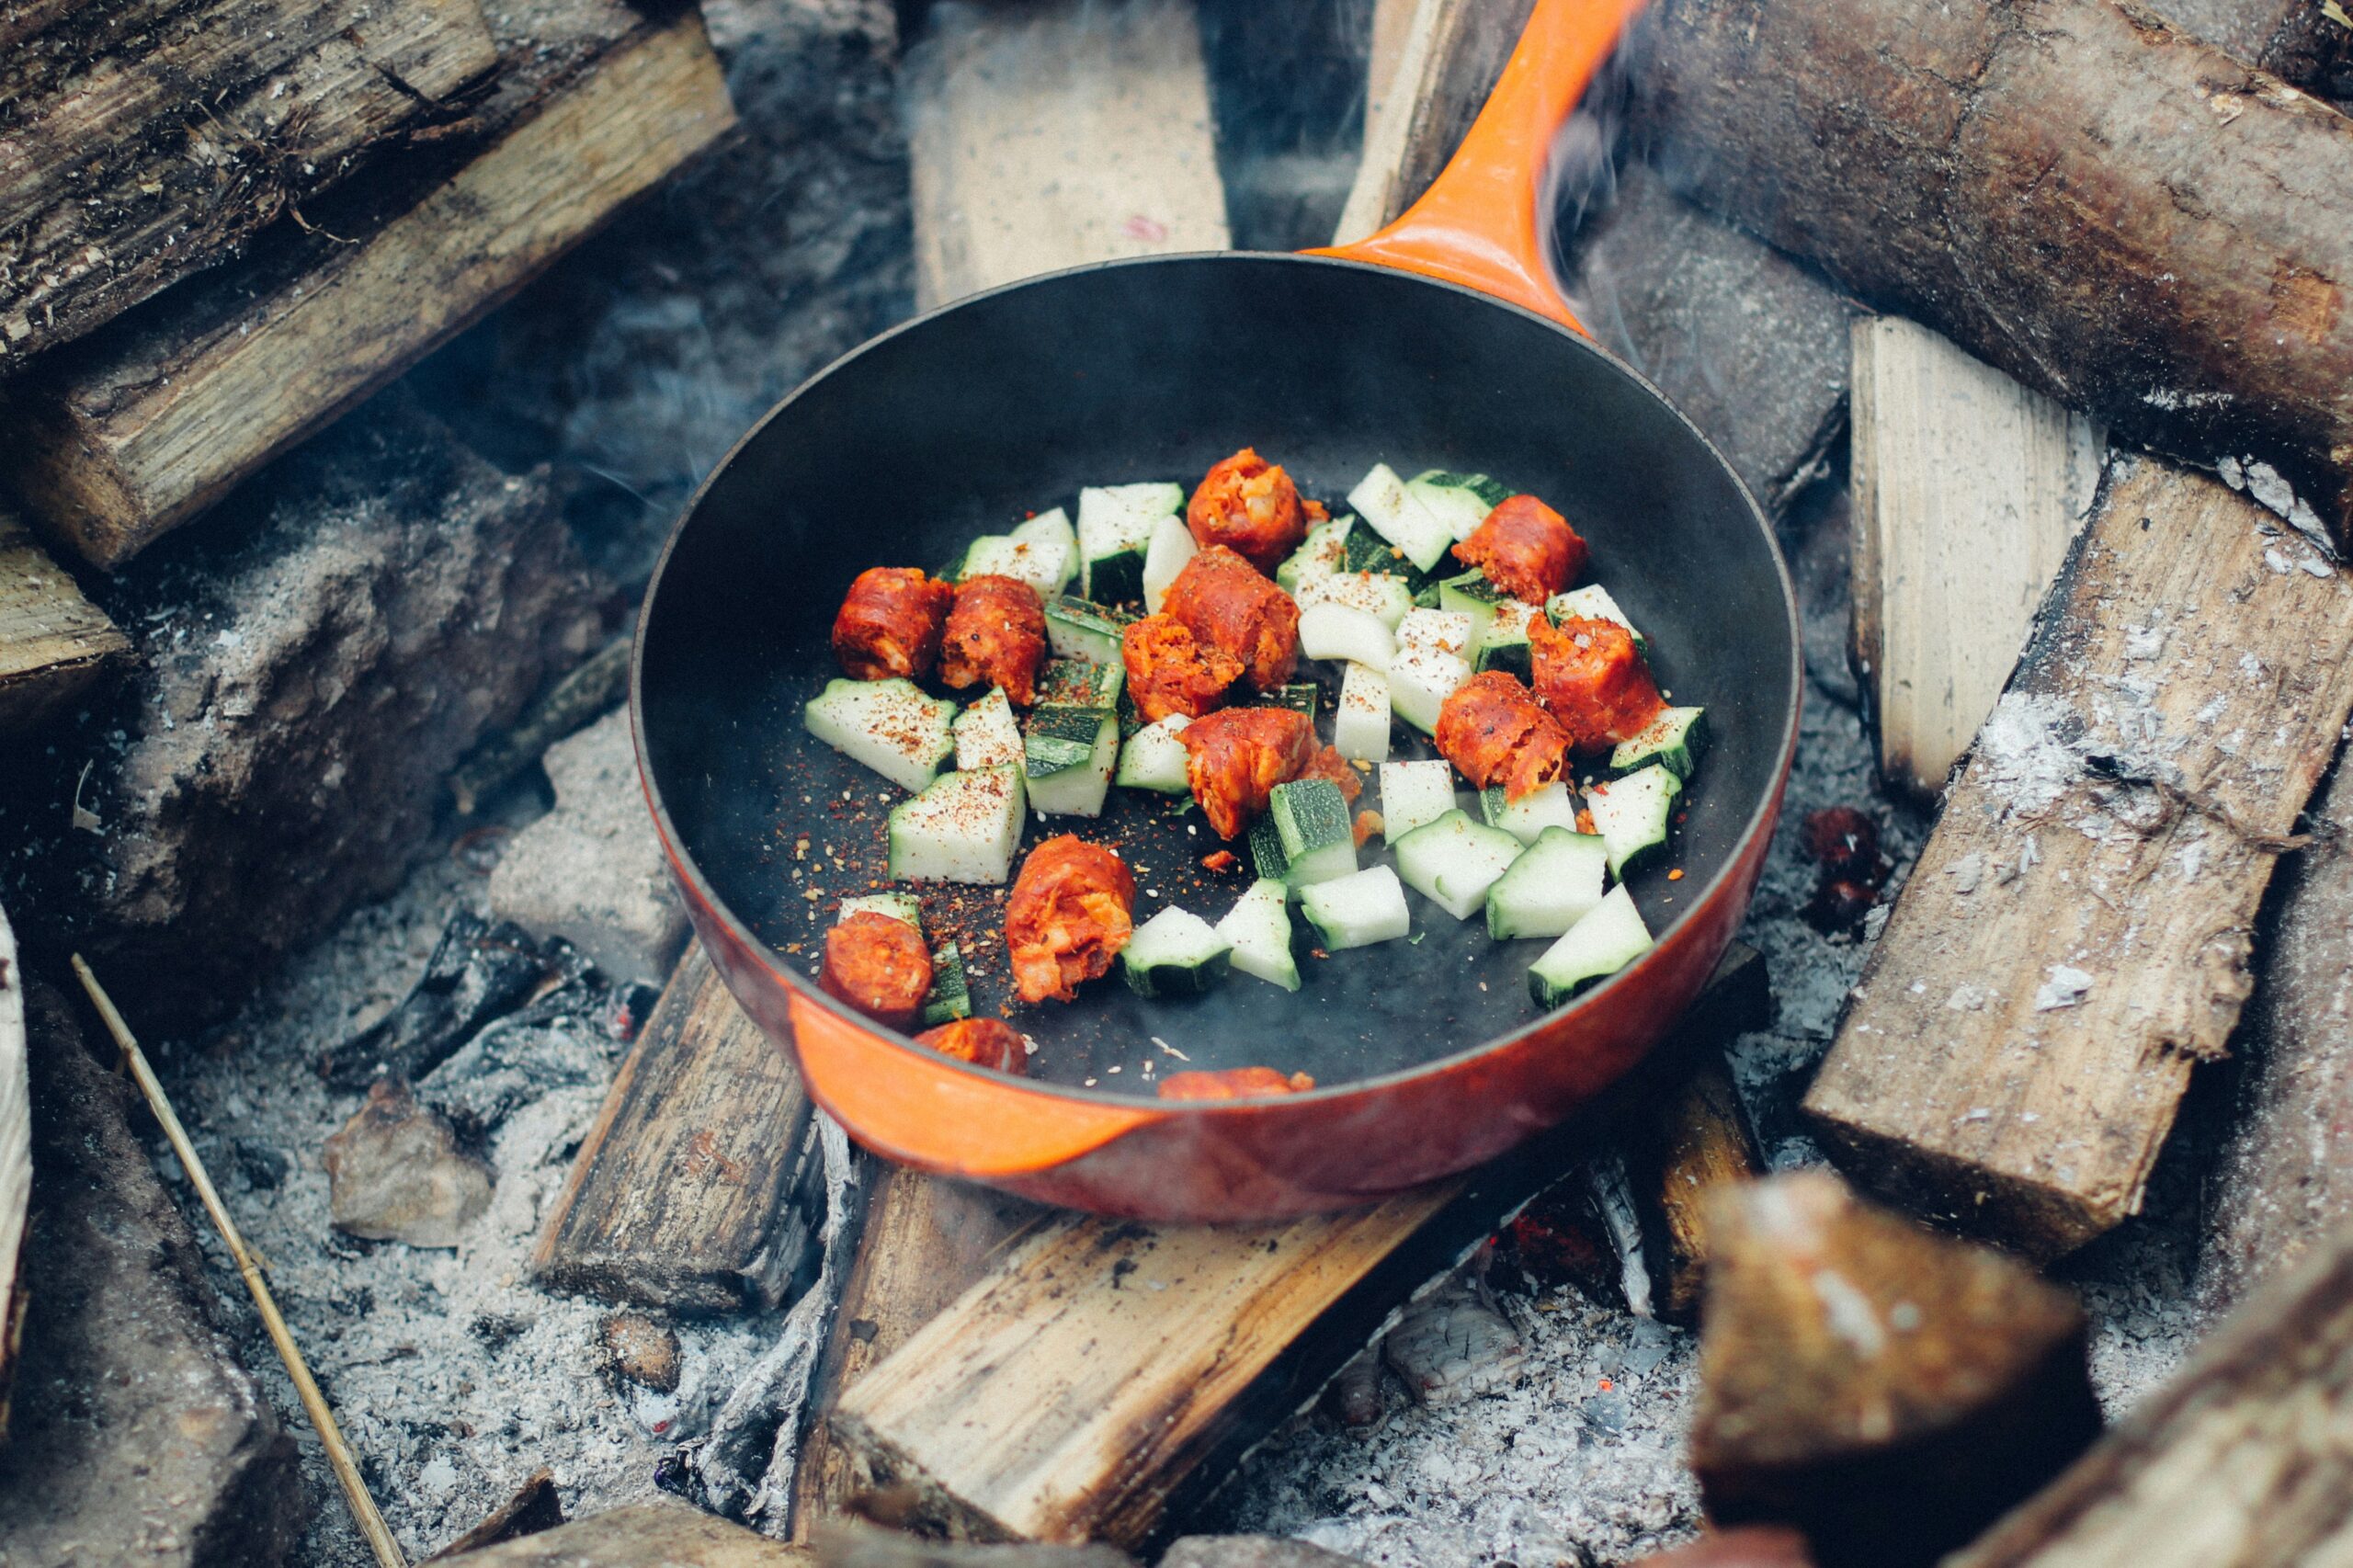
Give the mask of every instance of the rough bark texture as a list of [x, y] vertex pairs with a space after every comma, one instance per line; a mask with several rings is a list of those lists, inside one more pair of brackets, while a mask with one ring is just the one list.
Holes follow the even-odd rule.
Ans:
[[1738, 1094], [1721, 1052], [1704, 1056], [1691, 1074], [1654, 1107], [1626, 1147], [1630, 1180], [1646, 1208], [1645, 1242], [1658, 1316], [1687, 1324], [1698, 1316], [1710, 1248], [1708, 1209], [1716, 1194], [1758, 1176], [1766, 1167], [1741, 1108]]
[[40, 986], [29, 997], [37, 1214], [25, 1260], [29, 1299], [12, 1434], [0, 1451], [0, 1562], [33, 1568], [72, 1563], [137, 1563], [162, 1568], [259, 1568], [283, 1561], [300, 1525], [301, 1500], [294, 1445], [216, 1330], [195, 1240], [127, 1119], [136, 1096], [89, 1052], [63, 995]]
[[2344, 301], [2353, 271], [2353, 120], [2171, 28], [2131, 0], [1965, 0], [1927, 8], [1905, 0], [1832, 0], [1802, 6], [1759, 0], [1675, 0], [1654, 8], [1640, 108], [1662, 166], [1679, 187], [1788, 250], [1811, 257], [1873, 304], [1922, 320], [2029, 386], [2102, 419], [2118, 434], [2214, 464], [2300, 523], [2353, 539], [2353, 317]]
[[2154, 7], [2171, 20], [2236, 58], [2256, 65], [2296, 86], [2317, 95], [2341, 100], [2353, 97], [2353, 25], [2329, 14], [2325, 0], [2154, 0]]
[[2246, 970], [2256, 915], [2276, 863], [2353, 707], [2353, 582], [2253, 504], [2211, 481], [2146, 460], [2118, 463], [2011, 682], [1984, 728], [1893, 913], [1804, 1107], [1850, 1175], [1944, 1221], [1989, 1232], [2038, 1256], [2065, 1252], [2134, 1214], [2195, 1062], [2220, 1057], [2252, 983]]
[[[552, 666], [570, 664], [599, 639], [595, 587], [538, 478], [500, 475], [403, 399], [387, 400], [259, 479], [205, 540], [157, 554], [117, 585], [109, 601], [137, 631], [142, 666], [114, 701], [58, 745], [61, 772], [37, 801], [51, 828], [25, 873], [83, 924], [48, 933], [56, 941], [79, 935], [128, 1007], [157, 1031], [228, 1010], [267, 964], [355, 905], [396, 887], [432, 829], [441, 778], [486, 732], [510, 722]], [[75, 832], [58, 820], [74, 800], [89, 816]]]
[[1944, 1566], [1948, 1568], [2317, 1568], [2353, 1561], [2353, 1448], [2344, 1437], [2353, 1419], [2353, 1230], [2340, 1229], [2296, 1270], [2272, 1281], [2196, 1352], [2178, 1377], [2142, 1404], [2059, 1479]]
[[24, 986], [16, 941], [5, 911], [0, 911], [0, 1443], [6, 1441], [12, 1385], [24, 1308], [20, 1267], [31, 1195], [30, 1108], [28, 1073]]
[[494, 67], [493, 41], [473, 0], [143, 0], [101, 6], [38, 0], [0, 18], [0, 365], [79, 335], [176, 279], [230, 256], [262, 226], [351, 174], [372, 145], [454, 113], [453, 96]]
[[381, 164], [352, 191], [311, 210], [312, 229], [282, 224], [256, 243], [252, 254], [47, 358], [10, 391], [15, 483], [49, 528], [89, 562], [112, 569], [474, 320], [734, 123], [727, 92], [696, 12], [651, 20], [620, 0], [540, 0], [494, 10], [503, 67], [495, 92], [438, 141], [436, 151]]
[[14, 512], [0, 506], [0, 733], [16, 734], [31, 729], [88, 689], [104, 666], [129, 648], [128, 641], [104, 612], [93, 606], [78, 585], [37, 543]]
[[1824, 1568], [1892, 1568], [1927, 1563], [1961, 1543], [2084, 1450], [2101, 1424], [2088, 1377], [2086, 1317], [2072, 1297], [1994, 1249], [1941, 1237], [1857, 1200], [1833, 1176], [1809, 1171], [1722, 1191], [1711, 1206], [1713, 1245], [1690, 1457], [1710, 1517], [1720, 1524], [1783, 1523], [1805, 1532]]
[[2291, 1269], [2335, 1229], [2353, 1222], [2353, 773], [2341, 761], [2312, 812], [2317, 840], [2283, 870], [2279, 915], [2246, 1025], [2234, 1042], [2246, 1061], [2238, 1093], [2237, 1121], [2205, 1191], [2206, 1235], [2197, 1279], [2200, 1303], [2212, 1311], [2232, 1306], [2265, 1278]]
[[549, 1288], [683, 1311], [715, 1312], [779, 1304], [801, 1262], [810, 1233], [790, 1202], [812, 1153], [808, 1133], [811, 1108], [793, 1061], [749, 1021], [697, 943], [690, 946], [621, 1068], [549, 1216], [531, 1265], [534, 1277]]

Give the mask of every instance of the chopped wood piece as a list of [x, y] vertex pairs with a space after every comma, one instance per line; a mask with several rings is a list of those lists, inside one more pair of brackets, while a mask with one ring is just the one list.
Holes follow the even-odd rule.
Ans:
[[19, 1344], [25, 1298], [18, 1273], [29, 1211], [31, 1178], [30, 1119], [23, 983], [15, 937], [4, 910], [0, 910], [0, 1443], [7, 1435], [12, 1380]]
[[2251, 502], [2213, 482], [2148, 460], [2125, 460], [2112, 470], [2099, 509], [2063, 570], [2012, 682], [1986, 724], [1885, 927], [1804, 1108], [1849, 1174], [1920, 1211], [1994, 1233], [2035, 1256], [2064, 1253], [2133, 1214], [2195, 1062], [2220, 1056], [2249, 988], [2247, 950], [2264, 890], [2353, 705], [2353, 583]]
[[445, 1560], [466, 1568], [674, 1568], [686, 1563], [699, 1568], [811, 1568], [813, 1559], [805, 1550], [769, 1540], [745, 1528], [681, 1503], [661, 1502], [628, 1506]]
[[932, 8], [927, 35], [906, 53], [900, 91], [907, 108], [918, 301], [927, 307], [1040, 272], [1124, 256], [1226, 248], [1230, 244], [1197, 18], [1191, 0], [1045, 0], [1031, 4], [941, 4]]
[[90, 603], [73, 578], [54, 563], [15, 514], [0, 506], [0, 734], [27, 731], [86, 688], [108, 662], [129, 649], [128, 641], [104, 612]]
[[1674, 0], [1653, 7], [1637, 100], [1645, 137], [1677, 186], [1784, 249], [1810, 257], [1874, 306], [1915, 317], [2030, 387], [2101, 419], [2120, 435], [2227, 469], [2305, 525], [2353, 540], [2353, 402], [2339, 395], [2353, 375], [2353, 316], [2343, 298], [2353, 267], [2353, 120], [2164, 24], [2132, 0], [1960, 0], [1926, 8], [1911, 0]]
[[2284, 891], [2248, 1019], [2236, 1040], [2246, 1061], [2237, 1096], [2237, 1123], [2204, 1190], [2205, 1238], [2196, 1279], [2200, 1304], [2211, 1312], [2231, 1306], [2268, 1276], [2290, 1269], [2336, 1229], [2353, 1222], [2353, 770], [2341, 759], [2312, 812], [2314, 844], [2292, 857], [2282, 875]]
[[267, 223], [349, 176], [375, 143], [453, 115], [452, 95], [493, 68], [495, 51], [473, 0], [131, 0], [104, 6], [56, 4], [14, 7], [0, 27], [0, 100], [10, 104], [6, 138], [0, 142], [0, 362], [14, 362], [82, 333], [178, 278], [225, 259]]
[[1224, 1473], [1224, 1467], [1313, 1394], [1416, 1288], [1484, 1242], [1500, 1221], [1690, 1062], [1695, 1052], [1758, 1020], [1747, 999], [1762, 961], [1735, 948], [1684, 1024], [1631, 1076], [1576, 1119], [1472, 1175], [1367, 1209], [1275, 1224], [1181, 1228], [1059, 1214], [1003, 1252], [982, 1279], [843, 1394], [829, 1423], [867, 1478], [904, 1500], [906, 1520], [978, 1539], [1098, 1540], [1131, 1546]]
[[735, 123], [722, 74], [693, 7], [648, 22], [618, 0], [576, 0], [536, 17], [532, 36], [503, 40], [512, 77], [468, 124], [470, 153], [393, 165], [351, 200], [320, 210], [311, 231], [283, 230], [243, 263], [126, 319], [42, 364], [9, 398], [18, 433], [15, 481], [51, 529], [90, 562], [112, 569], [468, 324]]
[[1135, 1568], [1134, 1559], [1110, 1546], [1042, 1546], [1026, 1543], [984, 1545], [938, 1541], [895, 1530], [844, 1522], [827, 1522], [818, 1529], [813, 1548], [819, 1568]]
[[427, 1559], [427, 1562], [445, 1561], [489, 1546], [552, 1529], [564, 1522], [560, 1494], [553, 1482], [551, 1470], [544, 1465], [533, 1472], [514, 1494], [480, 1522]]
[[2344, 1435], [2353, 1425], [2353, 1228], [2340, 1228], [2297, 1268], [2271, 1281], [2195, 1351], [2177, 1379], [2145, 1400], [2061, 1477], [1945, 1564], [1947, 1568], [2281, 1568], [2353, 1562], [2353, 1449]]
[[1649, 1127], [1638, 1133], [1627, 1154], [1638, 1195], [1655, 1214], [1645, 1227], [1646, 1250], [1656, 1254], [1649, 1267], [1657, 1315], [1676, 1323], [1690, 1323], [1698, 1314], [1709, 1247], [1707, 1207], [1715, 1193], [1761, 1176], [1765, 1168], [1722, 1052], [1711, 1052], [1652, 1109]]
[[2348, 26], [2343, 6], [2332, 6], [2329, 0], [2160, 0], [2153, 6], [2171, 21], [2245, 62], [2254, 64], [2310, 93], [2341, 100], [2353, 96], [2346, 75], [2353, 67], [2353, 26]]
[[1427, 190], [1455, 150], [1483, 106], [1533, 7], [1534, 0], [1384, 0], [1375, 10], [1375, 54], [1365, 123], [1363, 159], [1337, 224], [1334, 243], [1341, 245], [1366, 237], [1393, 219]]
[[807, 1245], [807, 1225], [790, 1202], [810, 1160], [810, 1107], [796, 1066], [746, 1017], [699, 944], [690, 946], [621, 1068], [553, 1206], [532, 1260], [532, 1276], [547, 1288], [684, 1311], [730, 1311], [750, 1301], [773, 1309], [784, 1297]]
[[1994, 1249], [1939, 1236], [1860, 1201], [1826, 1172], [1777, 1176], [1721, 1193], [1711, 1210], [1711, 1256], [1690, 1456], [1709, 1516], [1722, 1524], [1786, 1523], [1804, 1531], [1824, 1568], [1891, 1568], [1932, 1562], [2019, 1501], [2093, 1441], [2101, 1423], [2087, 1371], [2086, 1319], [2072, 1297]]
[[1998, 698], [2071, 540], [2091, 509], [2100, 475], [2102, 438], [2097, 426], [1968, 356], [1944, 337], [1910, 321], [1881, 316], [1855, 323], [1852, 333], [1853, 626], [1855, 661], [1870, 687], [1882, 777], [1930, 797], [1938, 793]]

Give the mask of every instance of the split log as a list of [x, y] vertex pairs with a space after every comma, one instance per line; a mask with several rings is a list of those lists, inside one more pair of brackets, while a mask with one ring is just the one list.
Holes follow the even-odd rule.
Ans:
[[565, 1523], [561, 1498], [550, 1467], [542, 1466], [530, 1474], [508, 1499], [491, 1511], [487, 1516], [425, 1561], [429, 1563], [457, 1558], [482, 1549], [552, 1529]]
[[1871, 695], [1882, 778], [1926, 796], [1937, 795], [1998, 698], [2068, 545], [2092, 506], [2100, 475], [2103, 438], [2097, 426], [1972, 358], [1935, 333], [1898, 317], [1857, 322], [1852, 334], [1853, 654]]
[[1993, 1233], [2037, 1257], [2068, 1251], [2132, 1215], [2196, 1062], [2220, 1057], [2251, 985], [2245, 968], [2258, 904], [2353, 704], [2353, 583], [2244, 496], [2150, 460], [2118, 463], [2010, 684], [1984, 730], [1892, 915], [1803, 1108], [1850, 1174], [1926, 1214]]
[[1032, 1545], [982, 1545], [930, 1540], [892, 1529], [835, 1520], [818, 1528], [813, 1550], [818, 1568], [1138, 1568], [1134, 1559], [1115, 1548], [1100, 1545], [1056, 1547]]
[[2065, 1473], [1977, 1541], [1946, 1561], [1945, 1568], [2285, 1568], [2353, 1562], [2353, 1447], [2344, 1437], [2353, 1423], [2353, 1229], [2340, 1229], [2298, 1268], [2272, 1281], [2196, 1350], [2177, 1378], [2143, 1402]]
[[1571, 1122], [1471, 1176], [1352, 1212], [1249, 1226], [1153, 1226], [1079, 1215], [1055, 1216], [1000, 1256], [988, 1274], [843, 1394], [829, 1423], [868, 1481], [902, 1497], [910, 1521], [981, 1540], [1104, 1540], [1133, 1547], [1222, 1477], [1229, 1465], [1315, 1392], [1375, 1335], [1415, 1290], [1477, 1248], [1520, 1206], [1688, 1070], [1696, 1055], [1760, 1020], [1755, 988], [1762, 960], [1735, 948], [1691, 1013], [1634, 1074]]
[[530, 10], [528, 29], [499, 40], [506, 66], [498, 89], [465, 123], [460, 150], [394, 164], [350, 198], [318, 208], [310, 230], [275, 230], [245, 260], [133, 313], [41, 362], [10, 394], [16, 484], [51, 531], [90, 562], [111, 570], [469, 324], [735, 123], [721, 69], [692, 6], [651, 21], [621, 0], [568, 0]]
[[1645, 1244], [1655, 1313], [1667, 1321], [1688, 1324], [1698, 1315], [1710, 1245], [1708, 1208], [1717, 1193], [1761, 1176], [1766, 1168], [1722, 1052], [1706, 1053], [1691, 1073], [1657, 1103], [1631, 1142], [1626, 1154], [1638, 1199], [1645, 1207]]
[[2342, 99], [2353, 96], [2347, 74], [2353, 71], [2353, 28], [2340, 5], [2332, 17], [2330, 0], [2157, 0], [2154, 6], [2171, 21], [2233, 55], [2316, 96]]
[[129, 642], [106, 614], [89, 602], [76, 583], [51, 559], [15, 514], [0, 506], [0, 734], [28, 731], [86, 689], [107, 663], [128, 650]]
[[1813, 1172], [1774, 1177], [1720, 1195], [1711, 1215], [1715, 1255], [1709, 1280], [1690, 1459], [1709, 1516], [1720, 1524], [1783, 1523], [1803, 1531], [1824, 1568], [1896, 1568], [1930, 1563], [1973, 1535], [2083, 1451], [2098, 1434], [2101, 1420], [2087, 1372], [2087, 1319], [2073, 1298], [1999, 1251], [1940, 1236], [1858, 1201], [1834, 1176]]
[[744, 1014], [698, 943], [690, 946], [621, 1067], [553, 1205], [532, 1258], [532, 1277], [547, 1288], [687, 1312], [731, 1311], [749, 1302], [773, 1309], [788, 1292], [810, 1239], [807, 1223], [790, 1201], [813, 1157], [810, 1105], [795, 1064]]
[[2290, 1269], [2334, 1230], [2353, 1223], [2353, 772], [2341, 758], [2312, 812], [2315, 841], [2283, 871], [2279, 913], [2239, 1049], [2246, 1060], [2237, 1096], [2236, 1122], [2205, 1191], [2205, 1233], [2196, 1280], [2200, 1304], [2211, 1312], [2232, 1306], [2266, 1277]]
[[83, 333], [179, 278], [229, 257], [265, 225], [348, 176], [378, 143], [454, 113], [453, 96], [493, 69], [495, 50], [473, 0], [145, 0], [91, 6], [51, 2], [13, 7], [0, 26], [0, 99], [11, 108], [0, 147], [0, 362], [15, 362]]
[[2133, 0], [1967, 0], [1925, 8], [1908, 0], [1832, 0], [1797, 6], [1762, 0], [1670, 0], [1653, 8], [1638, 106], [1662, 166], [1680, 188], [1790, 252], [1811, 257], [1874, 306], [1920, 320], [2033, 389], [2095, 415], [2122, 437], [2219, 466], [2302, 526], [2353, 540], [2353, 120], [2164, 24]]
[[6, 1439], [13, 1375], [19, 1344], [25, 1296], [19, 1266], [29, 1214], [31, 1182], [30, 1113], [23, 983], [15, 937], [4, 910], [0, 912], [0, 1443]]
[[699, 1568], [811, 1568], [812, 1559], [804, 1550], [767, 1539], [742, 1527], [680, 1503], [663, 1502], [631, 1505], [446, 1560], [467, 1568], [670, 1568], [689, 1562]]
[[1369, 76], [1363, 157], [1332, 243], [1348, 244], [1383, 227], [1428, 188], [1475, 119], [1533, 9], [1534, 0], [1381, 0], [1374, 12], [1375, 55]]

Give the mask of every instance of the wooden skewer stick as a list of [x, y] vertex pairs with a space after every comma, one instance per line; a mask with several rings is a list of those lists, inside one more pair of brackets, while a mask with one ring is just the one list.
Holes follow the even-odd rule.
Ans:
[[70, 962], [123, 1054], [127, 1065], [196, 1188], [202, 1204], [226, 1244], [292, 1381], [307, 1415], [319, 1435], [359, 1528], [382, 1568], [408, 1568], [407, 1561], [372, 1499], [356, 1460], [264, 1280], [259, 1268], [217, 1193], [201, 1161], [124, 1019], [84, 959], [77, 952]]

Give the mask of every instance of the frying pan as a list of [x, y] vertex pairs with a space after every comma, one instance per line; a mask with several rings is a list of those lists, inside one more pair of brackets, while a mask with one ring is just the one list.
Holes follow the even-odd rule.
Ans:
[[[1273, 1218], [1362, 1203], [1471, 1167], [1565, 1117], [1636, 1062], [1693, 999], [1728, 943], [1753, 892], [1796, 743], [1801, 670], [1794, 599], [1768, 525], [1720, 455], [1654, 389], [1586, 338], [1549, 280], [1539, 187], [1548, 142], [1634, 7], [1630, 0], [1544, 0], [1457, 158], [1412, 212], [1355, 248], [1299, 256], [1228, 253], [1110, 262], [1029, 279], [929, 312], [853, 351], [786, 397], [726, 458], [690, 502], [653, 577], [637, 641], [631, 697], [645, 791], [696, 929], [732, 991], [769, 1037], [795, 1052], [813, 1096], [864, 1144], [901, 1162], [1100, 1213], [1181, 1221]], [[1662, 687], [1709, 710], [1712, 745], [1685, 801], [1670, 864], [1631, 879], [1656, 947], [1567, 1007], [1539, 1017], [1524, 983], [1540, 942], [1498, 943], [1415, 898], [1415, 939], [1303, 959], [1298, 994], [1237, 975], [1202, 999], [1142, 1001], [1111, 978], [1086, 986], [1074, 1006], [1010, 1006], [1000, 890], [918, 884], [931, 939], [952, 936], [975, 967], [975, 1011], [1006, 1014], [1038, 1042], [1022, 1078], [950, 1062], [833, 1001], [812, 978], [839, 898], [881, 884], [885, 813], [899, 791], [803, 734], [800, 709], [836, 672], [827, 641], [833, 611], [860, 569], [952, 562], [966, 540], [1074, 498], [1081, 485], [1198, 475], [1244, 444], [1286, 465], [1308, 494], [1336, 501], [1371, 464], [1483, 472], [1547, 499], [1593, 543], [1594, 571], [1647, 636]], [[1200, 866], [1218, 845], [1198, 812], [1147, 792], [1115, 789], [1104, 818], [1030, 824], [1117, 845], [1139, 875], [1138, 919], [1172, 902], [1214, 920], [1247, 883]], [[1292, 1096], [1211, 1103], [1156, 1100], [1151, 1084], [1172, 1070], [1243, 1065], [1309, 1072], [1318, 1087]]]

